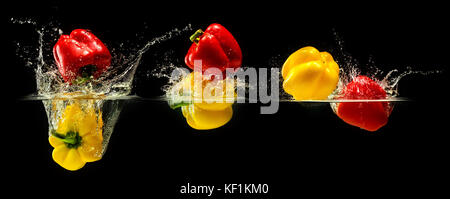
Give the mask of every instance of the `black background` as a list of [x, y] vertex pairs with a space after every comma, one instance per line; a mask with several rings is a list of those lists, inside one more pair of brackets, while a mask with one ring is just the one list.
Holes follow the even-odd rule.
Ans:
[[[2, 71], [4, 109], [1, 170], [4, 191], [20, 190], [17, 194], [30, 193], [49, 196], [70, 195], [84, 196], [125, 194], [165, 198], [188, 198], [178, 194], [180, 186], [189, 183], [220, 186], [225, 183], [267, 183], [270, 187], [270, 194], [261, 197], [275, 198], [330, 195], [365, 197], [374, 195], [381, 196], [427, 195], [441, 192], [448, 172], [447, 100], [448, 84], [448, 50], [449, 42], [445, 6], [430, 2], [426, 4], [370, 2], [363, 4], [287, 2], [282, 1], [251, 3], [222, 1], [213, 3], [197, 1], [189, 3], [117, 1], [93, 2], [73, 1], [65, 3], [59, 2], [38, 3], [18, 2], [3, 6], [3, 45], [7, 46]], [[174, 28], [191, 24], [194, 30], [207, 27], [212, 22], [220, 23], [233, 33], [242, 48], [244, 65], [255, 67], [274, 67], [270, 63], [281, 64], [288, 55], [303, 46], [309, 45], [334, 53], [338, 48], [334, 31], [343, 39], [346, 52], [359, 61], [361, 69], [373, 61], [381, 70], [404, 69], [408, 66], [417, 71], [442, 70], [440, 74], [427, 76], [413, 75], [403, 78], [399, 86], [400, 96], [410, 98], [414, 101], [396, 104], [388, 124], [377, 132], [371, 133], [346, 124], [335, 115], [327, 104], [311, 104], [281, 103], [278, 113], [271, 115], [259, 115], [260, 104], [238, 104], [234, 106], [234, 116], [226, 126], [206, 132], [199, 132], [190, 128], [179, 111], [172, 110], [163, 102], [139, 100], [126, 102], [103, 159], [75, 172], [67, 171], [54, 163], [51, 157], [52, 149], [47, 140], [47, 120], [42, 102], [18, 100], [23, 96], [35, 92], [35, 81], [32, 70], [24, 66], [23, 60], [16, 55], [16, 42], [33, 43], [37, 39], [33, 28], [10, 23], [10, 17], [27, 17], [39, 22], [57, 21], [67, 35], [73, 28], [89, 28], [105, 42], [123, 39], [147, 41]], [[149, 98], [162, 95], [161, 87], [165, 81], [147, 75], [164, 57], [164, 52], [170, 52], [175, 64], [182, 65], [184, 56], [190, 44], [187, 37], [192, 33], [187, 32], [152, 48], [145, 54], [134, 83], [134, 94]], [[224, 198], [257, 198], [262, 195], [251, 196], [232, 195]], [[136, 38], [134, 33], [141, 32], [146, 25], [144, 38]]]

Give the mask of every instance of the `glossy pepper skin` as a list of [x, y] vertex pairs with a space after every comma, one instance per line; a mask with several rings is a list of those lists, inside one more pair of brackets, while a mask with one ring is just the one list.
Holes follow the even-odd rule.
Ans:
[[[369, 131], [375, 131], [387, 124], [390, 113], [392, 109], [388, 102], [342, 102], [337, 105], [336, 113], [342, 120], [351, 125], [356, 126]], [[343, 90], [339, 99], [360, 99], [364, 100], [369, 99], [386, 99], [387, 95], [384, 89], [375, 81], [366, 76], [360, 75], [353, 79]]]
[[[205, 130], [214, 129], [223, 126], [231, 120], [233, 112], [232, 109], [232, 104], [234, 103], [235, 93], [233, 84], [232, 80], [230, 78], [223, 80], [214, 80], [215, 82], [203, 78], [203, 76], [197, 72], [192, 72], [178, 83], [174, 88], [181, 94], [188, 97], [189, 103], [183, 104], [181, 107], [183, 115], [186, 119], [188, 125], [197, 130]], [[215, 93], [215, 95], [209, 97], [205, 97], [204, 92]], [[199, 80], [195, 80], [196, 73], [200, 77]], [[200, 81], [197, 86], [195, 87], [196, 81]], [[197, 99], [201, 99], [201, 101], [194, 101]], [[203, 89], [196, 89], [201, 86]]]
[[289, 56], [282, 67], [283, 87], [286, 92], [294, 97], [295, 100], [322, 100], [327, 98], [335, 89], [339, 80], [339, 67], [329, 52], [319, 52], [316, 48], [308, 46], [298, 50]]
[[81, 104], [80, 102], [76, 101], [66, 107], [57, 125], [57, 129], [54, 129], [49, 138], [49, 142], [54, 149], [52, 155], [54, 161], [65, 169], [73, 171], [80, 169], [88, 162], [100, 160], [102, 156], [102, 146], [103, 138], [102, 133], [103, 121], [101, 112], [96, 112], [94, 108], [94, 102], [90, 102]]
[[182, 111], [183, 115], [186, 119], [188, 125], [195, 129], [200, 130], [208, 130], [218, 128], [224, 125], [230, 121], [232, 117], [233, 111], [231, 105], [222, 110], [210, 110], [202, 108], [194, 104], [190, 104], [190, 105], [182, 107]]
[[76, 29], [72, 31], [70, 35], [61, 35], [54, 47], [53, 50], [54, 57], [60, 73], [64, 80], [71, 83], [79, 77], [82, 78], [90, 78], [88, 77], [98, 78], [101, 74], [107, 70], [111, 63], [111, 54], [105, 45], [92, 33], [88, 30], [82, 29]]
[[217, 68], [224, 72], [226, 68], [233, 68], [235, 69], [240, 67], [242, 63], [242, 53], [239, 44], [228, 30], [220, 24], [214, 23], [207, 27], [206, 31], [199, 30], [190, 38], [193, 43], [189, 49], [187, 54], [185, 57], [185, 61], [186, 65], [192, 69], [194, 69], [194, 60], [202, 60], [202, 72], [209, 68]]

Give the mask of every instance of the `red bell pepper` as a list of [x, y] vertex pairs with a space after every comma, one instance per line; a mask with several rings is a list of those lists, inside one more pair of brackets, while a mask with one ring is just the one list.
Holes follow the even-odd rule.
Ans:
[[185, 63], [192, 69], [194, 69], [194, 60], [202, 60], [202, 72], [209, 68], [215, 67], [223, 71], [227, 68], [233, 68], [235, 69], [240, 67], [242, 62], [242, 53], [238, 43], [237, 42], [230, 32], [221, 25], [216, 23], [209, 25], [205, 31], [199, 30], [193, 34], [190, 38], [193, 43], [188, 51], [187, 55], [185, 57]]
[[[390, 106], [388, 102], [342, 102], [338, 104], [336, 113], [342, 120], [351, 125], [353, 125], [369, 131], [376, 131], [387, 123], [391, 110]], [[342, 96], [338, 99], [359, 99], [361, 100], [386, 99], [387, 95], [385, 91], [378, 83], [366, 76], [359, 75], [343, 89]]]
[[111, 63], [111, 54], [105, 45], [93, 34], [89, 30], [81, 29], [74, 29], [70, 35], [61, 35], [61, 36], [53, 48], [53, 53], [60, 73], [64, 80], [64, 81], [72, 83], [73, 80], [85, 80], [91, 78], [98, 78], [101, 74], [107, 70]]

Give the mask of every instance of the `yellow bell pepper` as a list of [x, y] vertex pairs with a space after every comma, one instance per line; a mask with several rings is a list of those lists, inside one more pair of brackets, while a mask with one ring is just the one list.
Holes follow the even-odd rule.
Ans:
[[339, 77], [339, 67], [329, 52], [319, 52], [316, 48], [308, 46], [298, 50], [289, 56], [282, 68], [282, 76], [284, 80], [283, 85], [284, 91], [293, 96], [295, 100], [322, 100], [327, 98], [335, 89], [338, 83]]
[[94, 100], [81, 100], [75, 100], [72, 104], [67, 105], [57, 124], [57, 128], [52, 131], [49, 139], [50, 145], [54, 148], [52, 155], [54, 161], [65, 169], [73, 171], [81, 168], [88, 162], [96, 161], [101, 159], [103, 150], [102, 145], [103, 140], [102, 131], [103, 123], [101, 111], [96, 112]]
[[229, 122], [232, 117], [233, 111], [231, 105], [222, 110], [210, 110], [204, 109], [200, 107], [195, 104], [190, 104], [182, 107], [182, 111], [183, 115], [186, 119], [188, 125], [195, 129], [200, 130], [205, 130], [214, 129], [222, 126]]
[[[234, 102], [235, 96], [236, 94], [234, 90], [234, 80], [229, 79], [210, 81], [200, 74], [202, 73], [192, 72], [174, 87], [180, 95], [189, 98], [182, 101], [188, 101], [188, 103], [182, 103], [182, 112], [188, 123], [192, 128], [199, 130], [205, 130], [217, 128], [223, 126], [231, 119], [233, 111], [231, 106]], [[204, 93], [209, 93], [209, 97], [205, 97]], [[197, 83], [195, 77], [200, 77]]]

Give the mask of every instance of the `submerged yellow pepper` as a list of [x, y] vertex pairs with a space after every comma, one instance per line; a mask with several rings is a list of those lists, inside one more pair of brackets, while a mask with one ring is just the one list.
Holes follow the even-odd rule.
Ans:
[[[181, 103], [183, 116], [186, 118], [188, 124], [193, 128], [199, 130], [206, 130], [221, 127], [230, 121], [233, 112], [231, 107], [234, 102], [235, 95], [234, 87], [234, 83], [232, 79], [228, 79], [212, 81], [205, 79], [200, 73], [192, 72], [174, 87], [176, 93], [189, 99], [182, 100], [189, 103]], [[194, 79], [198, 76], [198, 80]]]
[[54, 147], [52, 155], [54, 161], [65, 169], [74, 171], [83, 167], [88, 162], [100, 160], [102, 156], [102, 144], [103, 140], [102, 131], [103, 124], [101, 111], [96, 112], [94, 106], [94, 101], [90, 100], [81, 102], [79, 100], [75, 100], [74, 102], [66, 107], [60, 119], [57, 124], [57, 128], [51, 132], [49, 139], [50, 144]]
[[233, 113], [231, 105], [222, 110], [210, 110], [201, 108], [195, 104], [190, 104], [182, 107], [182, 111], [183, 115], [186, 119], [187, 123], [193, 128], [199, 130], [203, 130], [214, 129], [222, 126], [229, 122]]
[[284, 80], [283, 85], [284, 90], [289, 94], [290, 94], [297, 100], [319, 100], [326, 99], [335, 89], [338, 83], [339, 77], [339, 67], [329, 52], [319, 52], [316, 48], [308, 46], [298, 50], [289, 56], [282, 68], [282, 76]]

